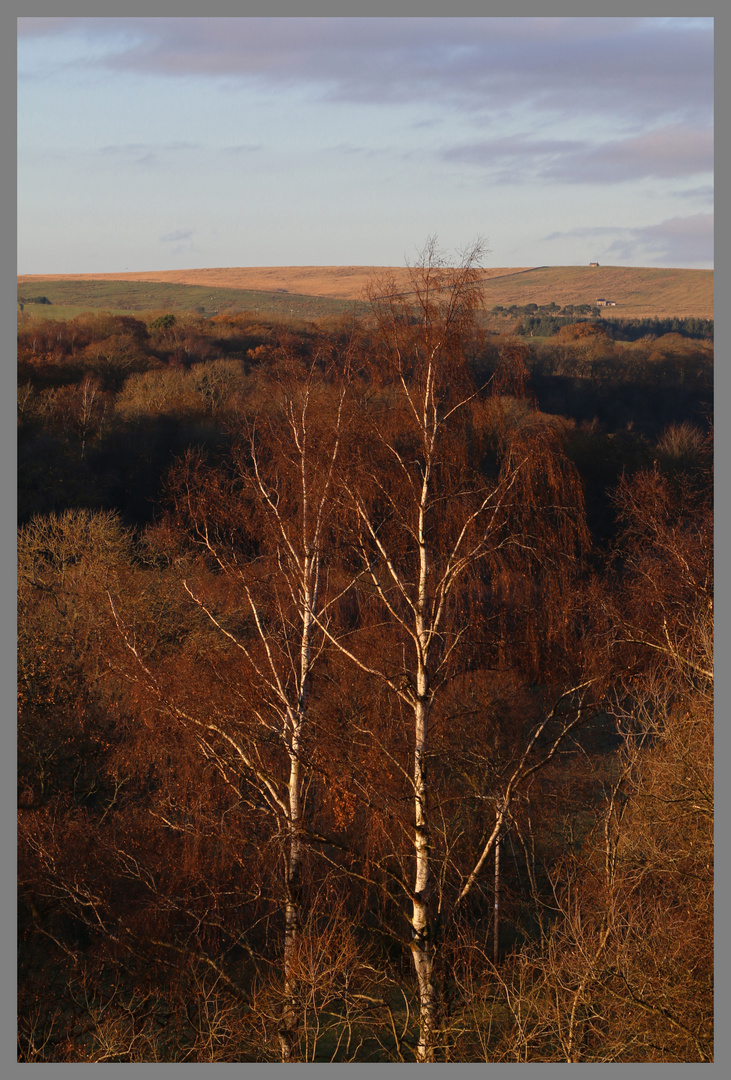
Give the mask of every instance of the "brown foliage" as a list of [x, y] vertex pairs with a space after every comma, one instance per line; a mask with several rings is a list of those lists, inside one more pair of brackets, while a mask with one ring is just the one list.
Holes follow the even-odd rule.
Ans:
[[[155, 524], [135, 538], [111, 515], [82, 511], [31, 520], [19, 537], [19, 706], [20, 1056], [25, 1060], [429, 1060], [710, 1060], [711, 1053], [712, 521], [709, 441], [689, 423], [670, 426], [656, 442], [654, 467], [623, 477], [614, 501], [619, 525], [611, 568], [590, 551], [580, 476], [566, 456], [567, 424], [540, 412], [530, 392], [531, 349], [502, 339], [495, 347], [490, 381], [478, 321], [478, 244], [455, 269], [430, 242], [406, 282], [375, 286], [369, 322], [319, 335], [272, 334], [244, 318], [183, 323], [148, 340], [135, 321], [100, 315], [67, 327], [22, 328], [23, 365], [46, 373], [21, 387], [22, 419], [68, 432], [83, 446], [112, 423], [111, 386], [118, 420], [138, 432], [160, 419], [211, 424], [217, 449], [190, 449], [173, 464]], [[554, 345], [572, 372], [590, 373], [606, 343], [593, 333]], [[194, 362], [220, 349], [238, 358]]]

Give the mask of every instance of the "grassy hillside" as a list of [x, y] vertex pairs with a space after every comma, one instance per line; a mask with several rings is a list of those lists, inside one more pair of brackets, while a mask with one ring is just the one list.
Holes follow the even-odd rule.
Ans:
[[[219, 289], [247, 290], [270, 293], [286, 293], [343, 300], [361, 300], [372, 283], [391, 277], [399, 289], [408, 287], [408, 270], [402, 267], [360, 266], [292, 266], [288, 267], [245, 267], [190, 269], [186, 270], [65, 275], [24, 275], [18, 281], [24, 285], [54, 280], [148, 282], [201, 286], [210, 294]], [[515, 273], [528, 268], [500, 268], [492, 267], [483, 271], [485, 279]]]
[[594, 303], [598, 297], [614, 300], [617, 307], [605, 309], [604, 314], [606, 318], [671, 317], [713, 317], [713, 271], [699, 270], [599, 266], [595, 268], [585, 267], [542, 267], [486, 281], [484, 286], [486, 307], [527, 303], [548, 304], [552, 301], [560, 305]]
[[[208, 315], [225, 311], [248, 311], [271, 317], [320, 318], [349, 311], [362, 296], [368, 280], [385, 275], [387, 267], [272, 267], [177, 271], [94, 276], [28, 275], [18, 278], [18, 296], [46, 295], [52, 305], [27, 305], [26, 310], [41, 317], [67, 318], [84, 310], [103, 309], [118, 312], [171, 311], [196, 311]], [[599, 296], [615, 301], [616, 307], [605, 309], [606, 318], [673, 317], [713, 317], [713, 271], [681, 269], [577, 266], [524, 269], [494, 268], [485, 272], [484, 289], [486, 307], [531, 304], [594, 304]], [[403, 267], [392, 270], [398, 284], [405, 280]]]
[[44, 318], [69, 318], [84, 311], [101, 309], [116, 313], [147, 312], [153, 311], [186, 312], [196, 311], [206, 315], [219, 313], [248, 311], [271, 317], [319, 318], [344, 312], [352, 308], [352, 302], [322, 297], [294, 294], [281, 291], [262, 291], [231, 289], [211, 289], [199, 285], [90, 279], [18, 279], [18, 296], [47, 296], [51, 304], [26, 304], [23, 309], [32, 315]]

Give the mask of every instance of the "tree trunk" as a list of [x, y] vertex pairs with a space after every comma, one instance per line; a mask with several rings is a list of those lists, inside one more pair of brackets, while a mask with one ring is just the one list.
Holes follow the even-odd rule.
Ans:
[[299, 1056], [299, 1011], [296, 998], [297, 968], [297, 956], [301, 918], [300, 884], [303, 847], [300, 831], [302, 812], [298, 731], [294, 732], [290, 754], [289, 803], [290, 808], [289, 835], [286, 869], [285, 933], [283, 958], [284, 978], [284, 1003], [281, 1028], [279, 1033], [282, 1062], [296, 1061]]
[[416, 730], [414, 771], [415, 813], [414, 845], [415, 853], [415, 874], [411, 937], [411, 947], [418, 984], [420, 1005], [419, 1034], [416, 1056], [418, 1062], [434, 1062], [434, 1037], [438, 1023], [438, 1007], [436, 991], [433, 980], [434, 956], [433, 929], [429, 912], [430, 878], [430, 861], [428, 819], [428, 794], [425, 757], [428, 729], [428, 702], [426, 698], [426, 672], [419, 671], [419, 694], [415, 711]]
[[500, 835], [498, 834], [495, 843], [494, 897], [493, 962], [497, 966], [499, 955], [499, 925], [500, 903]]
[[301, 828], [303, 814], [301, 766], [300, 760], [301, 740], [305, 720], [311, 665], [312, 639], [315, 628], [313, 616], [318, 597], [319, 555], [310, 555], [306, 536], [307, 500], [303, 497], [303, 529], [305, 553], [304, 566], [304, 590], [300, 652], [299, 693], [296, 712], [288, 717], [291, 733], [289, 742], [290, 772], [288, 787], [289, 795], [289, 845], [286, 874], [285, 934], [283, 964], [284, 968], [284, 1006], [280, 1042], [283, 1063], [294, 1061], [299, 1058], [299, 1038], [300, 1010], [297, 1004], [297, 957], [302, 910], [301, 891], [301, 873], [304, 851]]

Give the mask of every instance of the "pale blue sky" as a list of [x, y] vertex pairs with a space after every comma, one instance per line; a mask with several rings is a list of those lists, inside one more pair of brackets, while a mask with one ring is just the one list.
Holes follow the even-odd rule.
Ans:
[[433, 233], [445, 249], [459, 248], [482, 234], [490, 249], [487, 266], [587, 264], [711, 267], [713, 255], [713, 19], [358, 18], [20, 18], [18, 52], [18, 273], [67, 273], [259, 265], [400, 265]]

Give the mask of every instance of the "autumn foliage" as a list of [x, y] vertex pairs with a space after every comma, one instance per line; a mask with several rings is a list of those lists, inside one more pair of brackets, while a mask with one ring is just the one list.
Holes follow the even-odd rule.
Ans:
[[19, 327], [19, 403], [18, 1056], [21, 1061], [712, 1061], [713, 594], [710, 409], [690, 417], [664, 396], [665, 421], [610, 424], [581, 418], [575, 382], [602, 376], [617, 346], [588, 324], [563, 329], [543, 356], [524, 340], [486, 335], [480, 317], [480, 243], [447, 261], [430, 241], [404, 283], [374, 282], [367, 317], [297, 331], [241, 319], [144, 321], [110, 316]]

